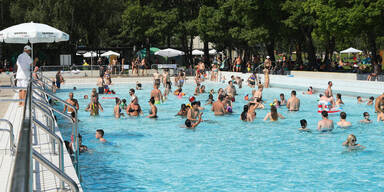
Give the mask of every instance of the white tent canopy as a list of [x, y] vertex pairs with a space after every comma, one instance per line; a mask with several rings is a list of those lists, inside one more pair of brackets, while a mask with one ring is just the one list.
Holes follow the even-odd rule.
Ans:
[[120, 57], [120, 54], [113, 51], [108, 51], [100, 55], [103, 57], [108, 57], [114, 55]]
[[192, 53], [192, 55], [204, 55], [204, 52], [199, 50], [193, 50]]
[[212, 50], [209, 50], [209, 54], [212, 55], [216, 55], [217, 53], [218, 52], [214, 49], [210, 49]]
[[155, 51], [155, 55], [157, 55], [165, 57], [174, 57], [182, 55], [184, 55], [184, 52], [174, 49], [168, 48], [166, 49], [160, 50], [156, 52]]
[[30, 43], [32, 44], [37, 43], [49, 43], [65, 41], [69, 41], [69, 36], [68, 34], [50, 26], [45, 24], [37, 23], [29, 22], [31, 23], [24, 23], [13, 26], [0, 31], [0, 42], [11, 43], [25, 44]]
[[351, 47], [345, 50], [339, 52], [341, 53], [362, 53], [362, 51]]
[[99, 55], [95, 52], [93, 51], [89, 51], [91, 52], [87, 52], [83, 54], [83, 57], [89, 58], [96, 57]]

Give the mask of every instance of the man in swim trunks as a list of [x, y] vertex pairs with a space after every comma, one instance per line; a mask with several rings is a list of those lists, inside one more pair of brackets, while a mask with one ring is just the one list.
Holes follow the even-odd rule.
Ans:
[[318, 123], [318, 128], [317, 126], [318, 131], [324, 132], [331, 131], [333, 130], [334, 126], [333, 121], [329, 119], [328, 118], [328, 112], [324, 111], [322, 111], [322, 121], [321, 119]]
[[104, 88], [105, 84], [104, 80], [104, 76], [100, 75], [97, 81], [98, 93], [100, 94], [104, 94]]
[[347, 128], [351, 126], [352, 125], [351, 122], [346, 121], [347, 114], [345, 112], [341, 112], [340, 115], [340, 121], [338, 122], [337, 123], [338, 126], [342, 128]]
[[226, 111], [223, 101], [225, 97], [224, 95], [219, 95], [218, 100], [213, 103], [212, 106], [212, 110], [214, 113], [214, 115], [223, 115], [227, 112]]
[[162, 100], [163, 103], [164, 101], [164, 99], [162, 94], [160, 90], [159, 91], [159, 86], [155, 84], [154, 87], [155, 88], [151, 91], [150, 98], [153, 97], [154, 97], [155, 100], [155, 104], [160, 104]]
[[333, 97], [332, 87], [333, 85], [332, 81], [329, 81], [328, 83], [328, 87], [325, 91], [325, 96], [329, 98]]
[[[74, 97], [74, 95], [71, 91], [69, 94], [69, 98], [65, 101], [68, 103], [72, 105], [73, 106], [75, 106], [77, 112], [79, 109], [79, 105], [77, 99], [72, 98]], [[68, 109], [68, 112], [69, 114], [73, 112], [74, 110], [73, 108], [69, 107], [66, 105], [64, 107], [63, 113], [65, 113]]]
[[291, 97], [292, 98], [288, 99], [287, 104], [288, 111], [299, 111], [300, 105], [300, 101], [296, 96], [296, 92], [294, 89], [291, 93]]
[[375, 112], [384, 112], [384, 93], [381, 94], [383, 95], [381, 95], [376, 98], [375, 105]]

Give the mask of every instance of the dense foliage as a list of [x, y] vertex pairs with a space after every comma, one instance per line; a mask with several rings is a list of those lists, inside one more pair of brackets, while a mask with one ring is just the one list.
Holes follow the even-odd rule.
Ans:
[[208, 56], [208, 42], [213, 43], [218, 50], [233, 49], [245, 57], [260, 53], [271, 55], [273, 59], [275, 49], [278, 53], [290, 53], [295, 51], [298, 56], [297, 62], [301, 62], [301, 56], [304, 52], [310, 64], [316, 64], [316, 54], [322, 53], [326, 54], [324, 61], [331, 59], [332, 53], [351, 46], [371, 52], [374, 60], [378, 49], [383, 47], [384, 31], [384, 0], [161, 0], [63, 0], [59, 1], [53, 0], [38, 1], [34, 0], [1, 0], [0, 15], [0, 29], [23, 22], [37, 22], [46, 23], [62, 30], [70, 34], [71, 40], [65, 45], [73, 49], [83, 44], [89, 48], [106, 47], [127, 47], [146, 48], [153, 46], [162, 48], [167, 47], [172, 47], [180, 49], [191, 55], [191, 40], [198, 35], [204, 42], [204, 52]]

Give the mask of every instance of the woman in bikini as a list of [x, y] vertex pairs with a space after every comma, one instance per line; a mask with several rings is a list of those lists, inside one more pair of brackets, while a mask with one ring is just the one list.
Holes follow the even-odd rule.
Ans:
[[155, 101], [154, 97], [151, 97], [149, 101], [148, 102], [150, 106], [149, 115], [148, 114], [147, 118], [157, 118], [157, 107], [155, 105]]
[[133, 103], [132, 103], [128, 105], [127, 110], [126, 110], [128, 115], [131, 116], [139, 116], [140, 114], [144, 114], [143, 113], [139, 104]]

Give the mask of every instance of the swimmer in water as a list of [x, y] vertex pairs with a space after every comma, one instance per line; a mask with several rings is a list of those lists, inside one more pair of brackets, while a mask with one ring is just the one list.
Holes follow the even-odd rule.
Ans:
[[361, 96], [357, 96], [357, 102], [358, 104], [363, 103], [364, 103], [364, 102]]
[[142, 90], [142, 85], [138, 80], [136, 83], [136, 90]]
[[178, 116], [182, 116], [186, 117], [188, 112], [188, 109], [186, 105], [185, 104], [181, 104], [181, 106], [180, 110], [177, 114]]
[[286, 104], [285, 96], [282, 92], [280, 95], [280, 104], [281, 106], [285, 106]]
[[88, 100], [86, 99], [88, 99], [88, 95], [84, 95], [84, 99]]
[[207, 92], [205, 90], [205, 85], [202, 85], [200, 88], [200, 94]]
[[185, 123], [186, 128], [191, 129], [196, 128], [202, 121], [202, 117], [203, 113], [200, 113], [198, 119], [198, 120], [193, 123], [193, 121], [189, 119], [186, 120]]
[[98, 97], [92, 97], [91, 104], [90, 102], [85, 110], [90, 112], [91, 117], [92, 116], [96, 116], [99, 115], [99, 109], [102, 113], [103, 111], [103, 109], [101, 105], [98, 101]]
[[326, 132], [331, 131], [334, 129], [334, 125], [332, 120], [328, 119], [328, 112], [326, 111], [322, 111], [321, 116], [322, 114], [322, 121], [321, 119], [318, 123], [317, 130], [322, 132]]
[[149, 101], [148, 102], [150, 106], [149, 115], [148, 114], [147, 118], [157, 118], [157, 107], [155, 105], [155, 101], [154, 97], [151, 97]]
[[356, 136], [352, 134], [350, 134], [345, 142], [344, 141], [342, 145], [349, 148], [350, 149], [364, 149], [365, 147], [361, 145], [356, 143], [357, 141]]
[[284, 119], [285, 117], [281, 114], [277, 112], [277, 108], [276, 107], [272, 105], [270, 109], [270, 110], [269, 114], [268, 112], [264, 119], [264, 121], [268, 120], [268, 119], [273, 122], [273, 121], [277, 121], [279, 118]]
[[97, 131], [96, 129], [96, 134], [95, 135], [96, 139], [100, 140], [99, 141], [104, 143], [105, 141], [106, 143], [106, 139], [104, 137], [104, 131], [102, 129], [98, 129]]
[[351, 122], [346, 121], [347, 114], [345, 112], [341, 112], [340, 115], [340, 121], [338, 122], [337, 123], [338, 126], [342, 128], [347, 128], [352, 126]]
[[376, 98], [375, 105], [375, 112], [384, 112], [384, 94], [383, 92], [381, 96], [380, 94], [380, 96]]
[[288, 99], [287, 104], [288, 111], [299, 111], [300, 105], [300, 98], [299, 100], [296, 96], [296, 92], [294, 89], [291, 93], [291, 98]]
[[370, 114], [368, 112], [364, 112], [363, 115], [364, 119], [359, 121], [362, 123], [370, 123], [373, 121], [371, 120], [370, 119]]
[[209, 97], [207, 101], [206, 105], [212, 105], [214, 101], [213, 96], [212, 94], [209, 94]]
[[373, 105], [374, 101], [375, 98], [372, 96], [371, 96], [368, 101], [367, 104], [369, 106]]
[[194, 94], [195, 96], [199, 95], [200, 91], [200, 84], [198, 83], [197, 82]]
[[187, 119], [188, 119], [194, 123], [195, 122], [199, 120], [197, 119], [200, 113], [199, 109], [199, 105], [197, 101], [193, 101], [191, 104], [192, 108], [189, 109], [187, 113]]
[[116, 105], [114, 107], [114, 114], [115, 118], [119, 118], [124, 114], [120, 112], [122, 111], [120, 107], [121, 101], [120, 99], [116, 97], [115, 100]]
[[303, 92], [304, 96], [305, 94], [312, 95], [314, 92], [312, 86], [310, 86], [307, 90], [307, 92]]
[[[68, 103], [73, 106], [74, 106], [76, 111], [79, 110], [79, 105], [77, 99], [74, 99], [74, 95], [71, 91], [69, 94], [69, 98], [65, 101]], [[64, 105], [64, 109], [63, 112], [64, 114], [67, 110], [67, 113], [71, 113], [75, 110], [74, 109], [66, 105]]]
[[155, 104], [161, 104], [161, 102], [164, 102], [164, 99], [162, 94], [160, 90], [159, 91], [159, 87], [156, 83], [154, 86], [154, 89], [151, 91], [150, 96], [150, 97], [154, 97], [155, 101]]
[[223, 102], [224, 98], [224, 95], [219, 95], [219, 96], [218, 100], [213, 103], [212, 106], [212, 110], [214, 113], [214, 115], [223, 115], [227, 112], [225, 108], [225, 106]]
[[126, 110], [127, 106], [126, 99], [122, 99], [120, 104], [120, 108], [124, 110]]
[[336, 101], [335, 105], [338, 106], [342, 105], [343, 104], [344, 104], [342, 100], [341, 95], [342, 94], [338, 93], [336, 95]]
[[304, 119], [300, 120], [301, 129], [300, 127], [299, 130], [300, 131], [307, 132], [311, 132], [311, 130], [307, 128], [307, 121]]

